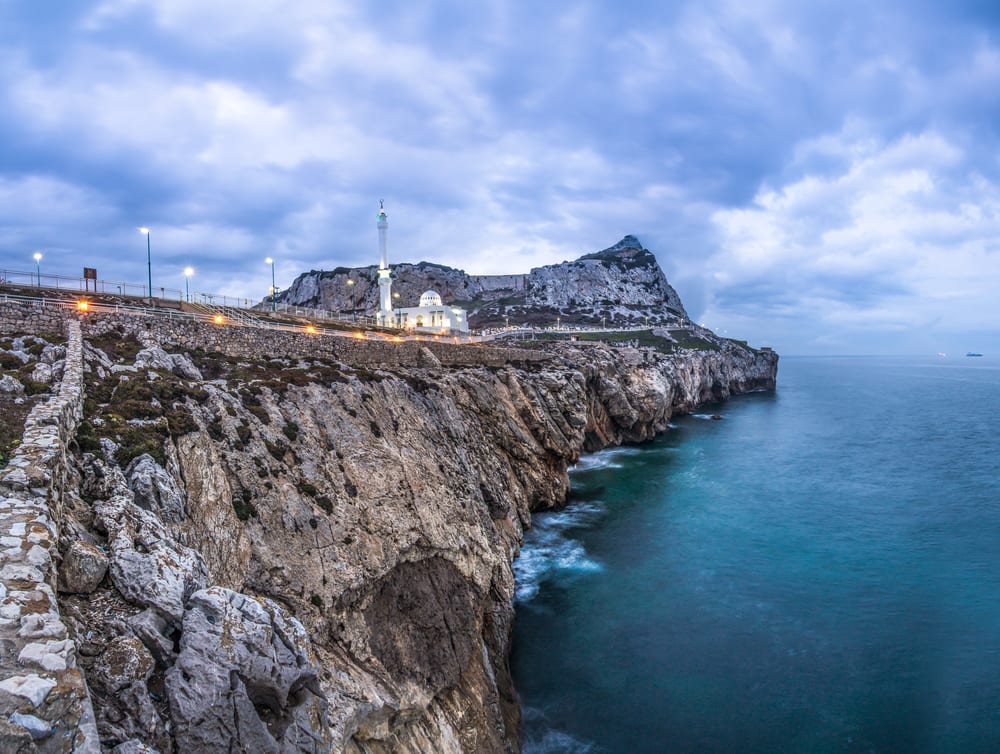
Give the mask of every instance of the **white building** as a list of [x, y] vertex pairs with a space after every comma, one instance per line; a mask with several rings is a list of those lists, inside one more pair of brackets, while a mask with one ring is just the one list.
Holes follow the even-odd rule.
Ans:
[[380, 291], [380, 300], [377, 321], [381, 326], [393, 323], [398, 327], [434, 333], [469, 332], [467, 313], [464, 309], [444, 305], [439, 294], [431, 290], [425, 292], [420, 296], [419, 307], [397, 307], [394, 312], [391, 307], [392, 295], [391, 291], [392, 277], [388, 260], [388, 217], [382, 201], [376, 217], [379, 243], [380, 261], [378, 272], [378, 283]]
[[418, 307], [398, 307], [395, 311], [395, 321], [397, 326], [407, 329], [446, 334], [451, 332], [468, 333], [469, 329], [467, 313], [465, 309], [444, 305], [440, 295], [431, 289], [421, 294]]

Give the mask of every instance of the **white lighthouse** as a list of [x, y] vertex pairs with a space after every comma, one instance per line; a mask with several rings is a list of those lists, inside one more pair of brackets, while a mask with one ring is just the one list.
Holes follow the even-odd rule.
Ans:
[[391, 281], [391, 272], [389, 268], [387, 241], [388, 221], [383, 202], [380, 199], [380, 207], [377, 217], [377, 223], [380, 257], [380, 262], [378, 272], [378, 283], [380, 291], [380, 305], [377, 314], [377, 323], [382, 326], [392, 325], [392, 314]]

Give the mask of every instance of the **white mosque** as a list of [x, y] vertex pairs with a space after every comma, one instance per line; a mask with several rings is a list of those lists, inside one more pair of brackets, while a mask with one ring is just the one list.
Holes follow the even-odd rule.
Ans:
[[378, 282], [380, 290], [380, 305], [376, 320], [380, 325], [393, 326], [424, 332], [445, 334], [452, 333], [469, 333], [467, 313], [465, 309], [444, 305], [440, 295], [432, 290], [425, 291], [420, 298], [418, 307], [392, 307], [393, 297], [391, 291], [392, 277], [388, 262], [387, 238], [388, 226], [388, 216], [381, 201], [380, 208], [376, 217], [379, 241], [380, 259], [378, 274]]

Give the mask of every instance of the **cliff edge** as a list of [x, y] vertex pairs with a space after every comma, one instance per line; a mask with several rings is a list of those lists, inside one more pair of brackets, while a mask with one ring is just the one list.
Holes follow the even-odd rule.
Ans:
[[[667, 429], [671, 416], [710, 400], [776, 385], [777, 354], [699, 332], [680, 339], [668, 329], [618, 341], [540, 343], [531, 348], [425, 343], [390, 344], [104, 314], [80, 317], [82, 389], [55, 492], [59, 505], [49, 504], [58, 532], [58, 609], [88, 689], [102, 749], [119, 751], [516, 752], [519, 710], [507, 663], [513, 612], [513, 561], [534, 511], [563, 505], [569, 488], [567, 470], [585, 450], [649, 439]], [[34, 743], [39, 751], [63, 751], [51, 735]]]

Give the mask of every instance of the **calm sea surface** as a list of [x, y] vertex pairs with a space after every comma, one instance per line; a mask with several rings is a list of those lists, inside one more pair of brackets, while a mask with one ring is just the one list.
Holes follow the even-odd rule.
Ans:
[[512, 667], [524, 710], [524, 743], [526, 752], [1000, 752], [1000, 361], [987, 359], [783, 358], [777, 392], [752, 394], [705, 410], [725, 416], [721, 422], [704, 415], [679, 418], [669, 435], [646, 446], [608, 451], [585, 458], [573, 473], [574, 498], [564, 511], [538, 516], [517, 563], [518, 596]]

